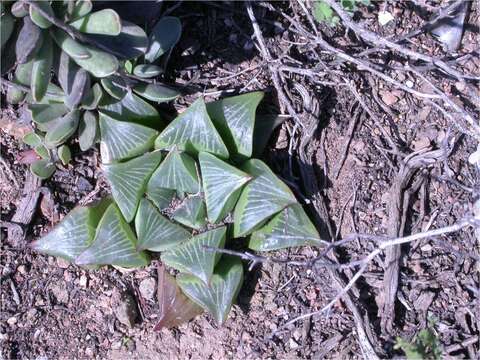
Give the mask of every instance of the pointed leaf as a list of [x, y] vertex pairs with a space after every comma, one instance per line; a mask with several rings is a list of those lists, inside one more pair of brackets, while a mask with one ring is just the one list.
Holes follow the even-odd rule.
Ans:
[[263, 97], [263, 92], [254, 92], [223, 99], [207, 104], [207, 111], [225, 142], [231, 154], [239, 154], [250, 158], [252, 154], [253, 135], [254, 131], [256, 109]]
[[163, 69], [160, 67], [155, 65], [149, 64], [141, 64], [136, 66], [133, 70], [133, 74], [139, 77], [145, 78], [149, 78], [157, 76], [163, 73]]
[[34, 24], [29, 17], [23, 17], [23, 24], [17, 37], [15, 50], [17, 62], [20, 64], [26, 63], [33, 58], [36, 52], [42, 44], [43, 38], [41, 29]]
[[45, 145], [49, 148], [53, 148], [62, 144], [75, 133], [78, 127], [80, 112], [77, 110], [73, 110], [67, 114], [58, 122], [50, 129], [48, 131], [45, 137]]
[[176, 17], [166, 16], [159, 20], [152, 30], [149, 37], [149, 43], [150, 45], [146, 54], [145, 53], [145, 58], [148, 62], [152, 63], [165, 53], [175, 46], [181, 36], [182, 28], [180, 20]]
[[36, 161], [30, 165], [30, 171], [35, 175], [41, 179], [46, 179], [53, 175], [56, 169], [55, 165], [48, 159], [41, 159]]
[[191, 235], [188, 231], [164, 217], [160, 213], [147, 199], [142, 198], [135, 219], [135, 227], [138, 239], [137, 249], [142, 250], [148, 250], [158, 252], [168, 250], [185, 241], [191, 237]]
[[0, 21], [0, 47], [2, 50], [5, 44], [6, 44], [13, 32], [15, 23], [15, 20], [10, 14], [6, 13], [1, 16]]
[[254, 232], [251, 236], [249, 242], [249, 248], [258, 251], [265, 251], [276, 250], [295, 246], [318, 245], [325, 243], [320, 238], [316, 228], [310, 220], [300, 204], [294, 204], [289, 206], [275, 216], [262, 228]]
[[152, 152], [125, 162], [106, 165], [102, 165], [102, 169], [111, 187], [113, 197], [127, 222], [131, 222], [135, 215], [138, 205], [146, 187], [147, 182], [153, 172], [160, 162], [162, 156], [160, 152]]
[[142, 55], [146, 52], [148, 45], [148, 39], [144, 30], [140, 27], [134, 24], [124, 20], [122, 20], [122, 28], [121, 33], [115, 36], [105, 35], [88, 35], [88, 37], [108, 48], [111, 54], [115, 55], [119, 60], [126, 60], [136, 58]]
[[210, 281], [215, 265], [219, 259], [219, 254], [208, 250], [204, 247], [223, 248], [226, 237], [226, 227], [222, 226], [213, 230], [208, 231], [193, 237], [189, 240], [169, 251], [162, 253], [161, 258], [162, 262], [182, 272], [186, 272], [195, 276], [206, 284]]
[[111, 96], [116, 99], [120, 100], [124, 98], [127, 93], [127, 89], [125, 81], [119, 76], [118, 76], [113, 75], [106, 78], [101, 79], [101, 83], [106, 92]]
[[84, 207], [80, 206], [75, 208], [52, 230], [46, 235], [40, 239], [32, 243], [31, 246], [35, 251], [50, 255], [60, 257], [72, 261], [92, 244], [95, 234], [95, 229], [105, 210], [111, 203], [111, 199], [103, 199], [100, 203], [93, 207]]
[[[146, 197], [154, 203], [157, 208], [161, 210], [167, 208], [170, 204], [175, 196], [176, 191], [169, 189], [165, 189], [154, 186], [147, 186]], [[150, 181], [149, 183], [148, 185], [150, 185]]]
[[185, 294], [191, 299], [200, 305], [206, 310], [210, 312], [219, 324], [223, 324], [227, 318], [233, 303], [236, 298], [241, 286], [243, 278], [243, 267], [241, 262], [238, 258], [228, 257], [223, 257], [215, 270], [210, 282], [210, 286], [206, 285], [195, 277], [190, 275], [181, 274], [177, 276], [177, 282]]
[[228, 158], [229, 154], [227, 149], [216, 129], [213, 125], [207, 112], [204, 101], [200, 98], [174, 120], [164, 129], [155, 142], [156, 149], [165, 149], [174, 146], [180, 149], [196, 154], [201, 151], [209, 152], [224, 158]]
[[209, 222], [215, 223], [224, 218], [234, 207], [240, 195], [243, 185], [251, 179], [251, 176], [243, 172], [212, 155], [208, 153], [202, 152], [199, 155], [199, 159], [202, 177]]
[[89, 45], [83, 45], [69, 37], [65, 32], [57, 29], [52, 33], [56, 42], [62, 49], [65, 52], [80, 66], [89, 72], [94, 76], [100, 78], [108, 76], [116, 72], [119, 65], [117, 58], [113, 55]]
[[158, 133], [157, 131], [137, 124], [115, 120], [101, 112], [100, 114], [100, 123], [101, 137], [100, 150], [103, 163], [109, 163], [143, 154], [153, 146], [154, 140]]
[[121, 21], [119, 16], [114, 10], [110, 9], [104, 9], [87, 15], [72, 22], [68, 24], [78, 30], [84, 33], [96, 34], [111, 35], [116, 35], [120, 34], [121, 30]]
[[95, 83], [89, 91], [84, 97], [82, 101], [81, 108], [88, 110], [96, 110], [99, 105], [99, 104], [102, 100], [103, 96], [103, 92], [100, 85], [101, 84]]
[[158, 272], [158, 292], [159, 314], [159, 320], [153, 330], [158, 331], [165, 327], [166, 328], [176, 327], [192, 319], [203, 312], [202, 308], [185, 296], [176, 282], [174, 277], [167, 273], [164, 266], [161, 266]]
[[[30, 5], [29, 11], [31, 20], [38, 26], [41, 28], [46, 29], [48, 28], [53, 24], [42, 15], [40, 13], [34, 6]], [[39, 7], [39, 8], [47, 13], [51, 16], [55, 16], [49, 2], [47, 1], [36, 1], [34, 5]]]
[[116, 119], [127, 121], [134, 122], [157, 129], [163, 129], [164, 125], [157, 110], [152, 106], [131, 92], [130, 92], [125, 95], [121, 101], [105, 96], [100, 104], [100, 108], [102, 112]]
[[197, 193], [200, 189], [200, 188], [195, 161], [189, 156], [187, 154], [172, 150], [154, 173], [151, 178], [148, 185], [147, 192], [148, 194], [152, 189], [159, 188], [171, 189], [190, 193]]
[[61, 104], [55, 104], [51, 105], [47, 104], [31, 104], [27, 106], [30, 112], [33, 120], [37, 125], [41, 125], [53, 120], [57, 119], [65, 115], [69, 110], [65, 105]]
[[182, 203], [175, 211], [172, 216], [174, 220], [190, 228], [198, 230], [202, 229], [206, 224], [206, 213], [205, 204], [201, 196], [191, 196], [184, 199]]
[[71, 159], [71, 153], [70, 149], [67, 145], [63, 145], [58, 148], [58, 156], [62, 163], [62, 164], [66, 166], [69, 163]]
[[162, 85], [158, 84], [139, 83], [133, 87], [133, 91], [139, 95], [149, 100], [157, 102], [166, 102], [172, 100], [176, 98], [180, 95], [178, 91], [172, 89]]
[[96, 140], [97, 136], [99, 132], [97, 119], [94, 113], [89, 111], [85, 111], [80, 119], [78, 130], [79, 134], [78, 137], [80, 149], [84, 152], [93, 146]]
[[127, 268], [144, 266], [148, 264], [148, 256], [143, 252], [136, 252], [136, 239], [129, 225], [122, 216], [119, 209], [115, 204], [111, 204], [107, 209], [99, 222], [94, 239], [93, 244], [76, 258], [75, 263], [79, 265], [114, 265]]
[[52, 41], [50, 37], [46, 36], [40, 49], [37, 54], [33, 63], [31, 78], [31, 82], [32, 94], [34, 100], [38, 102], [42, 100], [45, 95], [47, 91], [50, 80], [50, 73], [52, 64], [53, 56], [53, 52]]
[[82, 69], [78, 69], [75, 73], [71, 87], [70, 91], [66, 97], [65, 102], [68, 107], [72, 109], [77, 107], [85, 96], [87, 91], [90, 89], [90, 76], [86, 70]]
[[295, 197], [288, 187], [279, 179], [275, 175], [266, 164], [259, 160], [255, 159], [251, 159], [242, 166], [243, 170], [251, 175], [255, 178], [244, 187], [234, 211], [234, 237], [241, 237], [249, 234], [263, 225], [270, 217], [283, 209], [287, 206], [297, 202]]

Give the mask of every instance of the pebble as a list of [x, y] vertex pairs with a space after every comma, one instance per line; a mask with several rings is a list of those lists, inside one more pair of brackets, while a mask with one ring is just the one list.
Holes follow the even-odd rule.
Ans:
[[81, 275], [79, 282], [79, 285], [83, 287], [87, 287], [88, 285], [88, 280], [86, 276], [85, 275]]
[[56, 260], [58, 267], [61, 267], [59, 268], [65, 269], [69, 267], [70, 263], [66, 260], [61, 258], [57, 258]]
[[17, 323], [17, 318], [15, 317], [11, 317], [8, 319], [7, 320], [8, 325], [13, 326]]
[[292, 338], [290, 338], [289, 341], [289, 345], [290, 349], [292, 349], [293, 350], [298, 348], [299, 346], [299, 344]]
[[68, 291], [67, 291], [65, 282], [59, 282], [53, 286], [52, 285], [51, 290], [56, 299], [59, 303], [68, 303], [69, 296]]
[[114, 309], [115, 315], [119, 322], [125, 325], [130, 328], [134, 326], [136, 319], [138, 315], [137, 306], [135, 301], [131, 295], [127, 293], [123, 293]]
[[17, 270], [20, 274], [25, 275], [27, 273], [26, 268], [24, 265], [19, 265], [21, 266], [18, 266]]
[[139, 286], [139, 290], [141, 294], [145, 299], [149, 300], [153, 299], [155, 293], [156, 281], [154, 278], [150, 277], [141, 281]]

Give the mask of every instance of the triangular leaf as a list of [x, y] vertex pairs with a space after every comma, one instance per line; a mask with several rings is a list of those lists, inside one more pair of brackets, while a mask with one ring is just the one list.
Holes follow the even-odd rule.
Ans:
[[231, 154], [240, 154], [246, 157], [251, 157], [252, 153], [254, 126], [256, 109], [263, 97], [263, 92], [254, 92], [223, 99], [207, 104], [207, 111], [218, 130], [228, 147]]
[[188, 231], [164, 217], [160, 213], [147, 199], [142, 198], [135, 219], [135, 225], [138, 241], [137, 249], [142, 250], [148, 250], [158, 252], [168, 250], [185, 241], [191, 237], [191, 235]]
[[148, 264], [148, 256], [143, 252], [137, 252], [136, 247], [136, 239], [131, 228], [122, 216], [120, 211], [114, 203], [107, 208], [98, 225], [93, 243], [90, 247], [83, 252], [75, 259], [75, 263], [79, 265], [114, 265], [126, 268], [144, 266]]
[[251, 179], [251, 176], [243, 172], [223, 161], [211, 154], [203, 152], [199, 154], [199, 160], [201, 171], [206, 204], [209, 222], [214, 223], [224, 218], [234, 207], [237, 200], [240, 195], [243, 185]]
[[146, 192], [146, 197], [153, 202], [158, 209], [163, 209], [168, 207], [175, 196], [176, 191], [171, 189], [166, 189], [154, 186], [151, 186], [149, 181]]
[[110, 9], [106, 9], [95, 12], [87, 14], [87, 15], [72, 22], [68, 24], [78, 30], [84, 33], [96, 34], [111, 35], [116, 35], [120, 34], [121, 30], [121, 21], [119, 16], [114, 10]]
[[197, 174], [197, 170], [195, 162], [189, 155], [172, 150], [154, 173], [151, 178], [148, 185], [147, 192], [148, 194], [152, 189], [159, 188], [170, 189], [190, 193], [196, 193], [200, 190], [200, 186]]
[[115, 120], [108, 116], [100, 112], [100, 121], [101, 137], [100, 150], [103, 163], [109, 163], [116, 161], [133, 157], [144, 153], [151, 148], [158, 133], [158, 132], [150, 128], [137, 124]]
[[186, 272], [195, 276], [206, 284], [208, 284], [213, 273], [214, 268], [220, 256], [220, 254], [208, 250], [204, 247], [223, 248], [226, 237], [226, 226], [220, 227], [195, 236], [181, 245], [169, 251], [162, 253], [161, 258], [162, 262], [182, 272]]
[[112, 195], [121, 211], [127, 222], [131, 222], [135, 215], [138, 205], [143, 194], [148, 180], [155, 169], [161, 161], [162, 154], [159, 152], [152, 152], [125, 162], [106, 165], [102, 165], [102, 169], [111, 187]]
[[280, 249], [297, 246], [314, 245], [319, 245], [323, 243], [315, 227], [308, 217], [300, 204], [294, 204], [289, 206], [275, 216], [262, 228], [254, 232], [251, 236], [249, 242], [249, 248], [258, 251], [267, 251]]
[[251, 175], [255, 178], [245, 186], [241, 194], [234, 211], [234, 236], [239, 237], [247, 235], [262, 226], [270, 217], [283, 209], [287, 206], [297, 202], [295, 197], [288, 187], [280, 180], [275, 175], [266, 164], [259, 160], [255, 159], [251, 159], [242, 166], [243, 170]]
[[169, 50], [177, 43], [181, 35], [182, 27], [179, 19], [175, 17], [167, 16], [160, 19], [153, 28], [149, 37], [149, 43], [150, 45], [145, 55], [145, 59], [149, 62], [152, 63]]
[[76, 207], [52, 230], [46, 235], [40, 239], [32, 243], [31, 247], [36, 251], [46, 254], [63, 258], [69, 261], [72, 261], [92, 244], [95, 234], [95, 229], [105, 210], [111, 203], [111, 199], [103, 199], [100, 203], [93, 207]]
[[172, 218], [176, 221], [190, 228], [198, 230], [202, 229], [206, 224], [206, 213], [205, 204], [201, 196], [197, 195], [198, 196], [192, 196], [185, 198], [179, 207], [174, 211]]
[[237, 258], [224, 256], [216, 268], [214, 273], [208, 286], [194, 276], [182, 274], [177, 275], [177, 282], [185, 294], [191, 299], [202, 306], [206, 310], [210, 312], [219, 324], [223, 324], [227, 318], [233, 303], [241, 287], [243, 276], [243, 267], [241, 261]]
[[158, 321], [153, 330], [158, 331], [165, 327], [166, 328], [175, 327], [187, 322], [203, 312], [202, 308], [183, 294], [183, 293], [173, 277], [166, 271], [164, 266], [161, 266], [158, 272], [158, 296], [159, 312]]
[[211, 121], [206, 109], [204, 101], [201, 97], [193, 103], [190, 107], [181, 114], [166, 127], [158, 137], [155, 142], [156, 149], [166, 149], [175, 146], [180, 149], [196, 154], [201, 151], [209, 152], [224, 158], [228, 158], [229, 154], [227, 149], [220, 136]]

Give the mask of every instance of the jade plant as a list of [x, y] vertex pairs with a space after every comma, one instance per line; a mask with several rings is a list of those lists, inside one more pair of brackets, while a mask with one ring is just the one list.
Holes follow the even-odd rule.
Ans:
[[[31, 245], [36, 251], [64, 258], [80, 266], [110, 265], [128, 268], [144, 267], [158, 253], [163, 264], [177, 271], [176, 280], [169, 274], [162, 274], [163, 293], [161, 321], [157, 327], [173, 326], [196, 315], [200, 308], [209, 312], [220, 324], [225, 321], [242, 283], [243, 267], [240, 258], [224, 255], [217, 250], [230, 246], [238, 238], [246, 241], [250, 250], [267, 251], [296, 246], [322, 244], [319, 234], [290, 189], [269, 168], [263, 161], [253, 158], [255, 130], [263, 127], [255, 125], [257, 107], [263, 96], [262, 92], [253, 92], [205, 104], [203, 99], [198, 99], [160, 132], [140, 124], [120, 121], [100, 111], [100, 149], [103, 171], [111, 187], [111, 197], [103, 200], [95, 206], [74, 208], [51, 232]], [[176, 311], [183, 316], [172, 316]]]
[[30, 165], [32, 172], [44, 179], [54, 174], [56, 162], [69, 163], [71, 152], [66, 141], [77, 133], [80, 148], [83, 152], [93, 146], [99, 137], [98, 116], [102, 113], [124, 121], [140, 122], [159, 129], [163, 126], [158, 111], [146, 101], [161, 102], [169, 101], [177, 97], [178, 92], [153, 80], [164, 71], [160, 64], [163, 55], [168, 53], [180, 38], [181, 24], [177, 18], [168, 16], [162, 18], [152, 27], [148, 36], [141, 26], [122, 19], [113, 8], [104, 8], [97, 10], [90, 0], [74, 1], [32, 1], [23, 0], [12, 2], [1, 2], [1, 74], [8, 79], [6, 99], [11, 104], [26, 102], [36, 129], [24, 138], [25, 143], [34, 149], [39, 159]]

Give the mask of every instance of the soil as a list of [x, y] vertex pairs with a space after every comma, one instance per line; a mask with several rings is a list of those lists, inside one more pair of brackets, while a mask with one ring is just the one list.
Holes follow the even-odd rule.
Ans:
[[[362, 358], [352, 314], [343, 301], [338, 301], [327, 314], [321, 313], [284, 326], [298, 316], [319, 310], [337, 295], [337, 291], [325, 269], [266, 263], [247, 269], [243, 287], [226, 323], [219, 327], [207, 313], [177, 328], [152, 331], [158, 318], [158, 305], [155, 297], [158, 262], [130, 272], [108, 267], [95, 270], [86, 270], [54, 258], [37, 254], [29, 249], [28, 244], [47, 232], [77, 204], [105, 196], [109, 191], [99, 168], [99, 154], [97, 149], [82, 153], [76, 151], [70, 164], [60, 169], [39, 188], [33, 185], [28, 167], [19, 161], [27, 148], [20, 139], [30, 125], [23, 121], [23, 108], [7, 105], [3, 96], [0, 124], [1, 142], [0, 201], [2, 222], [1, 268], [0, 359], [58, 359], [87, 358], [129, 359]], [[395, 346], [397, 335], [410, 342], [421, 329], [432, 326], [446, 357], [473, 358], [479, 355], [478, 274], [474, 268], [479, 256], [473, 231], [467, 230], [444, 237], [418, 240], [403, 246], [395, 332], [387, 336], [381, 330], [378, 314], [383, 302], [384, 256], [376, 257], [351, 294], [368, 316], [367, 330], [374, 334], [373, 346], [379, 356], [390, 358], [403, 355]], [[321, 111], [314, 149], [315, 170], [338, 240], [352, 233], [383, 235], [388, 233], [388, 207], [391, 200], [391, 187], [398, 171], [385, 147], [387, 143], [383, 132], [368, 118], [345, 88], [325, 85], [314, 90]], [[180, 111], [202, 93], [209, 101], [233, 93], [263, 90], [268, 94], [259, 111], [265, 113], [279, 112], [279, 105], [270, 76], [252, 38], [252, 28], [243, 3], [221, 3], [195, 4], [187, 2], [173, 11], [173, 15], [180, 16], [184, 27], [182, 38], [171, 57], [166, 78], [185, 86], [186, 95], [173, 104]], [[436, 108], [412, 106], [411, 97], [387, 86], [374, 90], [394, 115], [389, 134], [413, 152], [428, 148], [441, 148], [447, 140], [456, 143], [449, 156], [431, 166], [420, 189], [410, 198], [406, 234], [453, 224], [472, 212], [473, 188], [478, 185], [478, 175], [466, 159], [477, 148], [472, 138], [460, 134]], [[263, 157], [282, 178], [300, 185], [300, 173], [289, 151], [291, 123], [286, 122], [274, 132]], [[285, 51], [288, 25], [262, 6], [257, 10], [268, 44], [279, 54]], [[411, 9], [399, 6], [398, 28], [371, 28], [386, 36], [394, 31], [402, 33], [418, 27], [424, 19]], [[337, 254], [342, 263], [361, 259], [374, 248], [374, 243], [356, 239], [338, 249]], [[30, 222], [17, 225], [12, 221], [23, 199], [39, 191], [41, 195]], [[319, 255], [319, 249], [312, 246], [269, 253], [273, 257], [296, 260], [312, 259]], [[336, 45], [349, 50], [348, 38], [326, 27]], [[467, 30], [462, 47], [470, 50], [479, 39]], [[442, 50], [431, 38], [423, 34], [418, 40], [438, 53]], [[26, 237], [13, 236], [15, 226], [20, 226]], [[473, 26], [479, 13], [473, 8], [469, 22]], [[361, 14], [372, 22], [375, 16], [364, 9]], [[288, 3], [273, 3], [284, 11], [289, 12]], [[355, 270], [346, 268], [343, 275], [350, 278]], [[473, 67], [466, 69], [479, 74], [478, 60]], [[129, 301], [134, 305], [124, 314], [122, 309]], [[350, 132], [353, 119], [358, 123]], [[301, 80], [292, 77], [289, 83]], [[450, 173], [453, 180], [444, 180]]]

